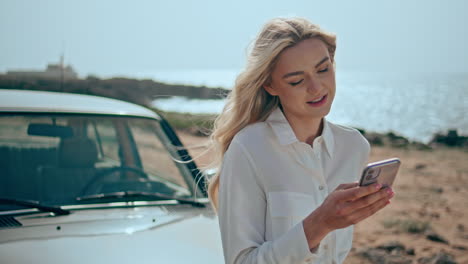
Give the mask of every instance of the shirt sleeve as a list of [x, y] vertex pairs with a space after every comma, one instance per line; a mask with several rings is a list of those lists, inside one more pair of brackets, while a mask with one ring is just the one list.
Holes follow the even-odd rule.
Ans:
[[252, 158], [241, 143], [234, 140], [225, 154], [220, 176], [218, 216], [224, 252], [225, 263], [234, 264], [267, 263], [271, 264], [280, 263], [302, 263], [306, 261], [310, 262], [319, 257], [321, 246], [313, 254], [309, 249], [303, 228], [302, 221], [273, 241], [265, 241], [265, 230], [267, 201], [266, 196], [254, 163]]

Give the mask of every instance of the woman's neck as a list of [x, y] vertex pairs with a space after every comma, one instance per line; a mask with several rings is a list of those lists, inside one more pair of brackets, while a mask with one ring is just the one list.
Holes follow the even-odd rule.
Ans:
[[300, 142], [304, 142], [312, 146], [314, 139], [322, 134], [323, 126], [323, 118], [299, 118], [292, 115], [289, 115], [283, 112], [285, 116], [293, 130], [297, 138]]

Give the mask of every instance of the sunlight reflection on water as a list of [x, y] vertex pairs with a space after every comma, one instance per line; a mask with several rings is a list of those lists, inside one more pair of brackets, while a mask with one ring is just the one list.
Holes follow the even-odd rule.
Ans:
[[[330, 121], [340, 124], [362, 128], [368, 131], [383, 132], [392, 131], [414, 140], [428, 142], [436, 132], [445, 132], [449, 129], [458, 129], [459, 134], [468, 134], [468, 120], [466, 116], [468, 109], [468, 74], [417, 74], [413, 75], [403, 74], [362, 74], [345, 74], [337, 75], [337, 91], [331, 113], [327, 116]], [[153, 101], [154, 106], [165, 111], [170, 111], [196, 113], [219, 113], [224, 105], [224, 100], [212, 100], [190, 99], [182, 97], [173, 97]]]

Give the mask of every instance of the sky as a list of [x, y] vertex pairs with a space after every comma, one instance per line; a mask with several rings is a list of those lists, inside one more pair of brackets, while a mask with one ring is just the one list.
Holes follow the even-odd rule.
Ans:
[[331, 0], [327, 1], [303, 0], [264, 1], [247, 0], [228, 1], [216, 0], [143, 0], [128, 1], [114, 0], [0, 0], [0, 72], [15, 69], [44, 69], [49, 62], [58, 62], [60, 54], [64, 54], [66, 64], [71, 64], [80, 76], [94, 75], [99, 76], [132, 76], [140, 72], [168, 70], [219, 69], [240, 69], [244, 66], [247, 48], [265, 22], [272, 18], [280, 16], [299, 16], [304, 17], [337, 35], [337, 49], [336, 60], [338, 70], [372, 72], [468, 72], [468, 1], [458, 0], [365, 0], [345, 1]]

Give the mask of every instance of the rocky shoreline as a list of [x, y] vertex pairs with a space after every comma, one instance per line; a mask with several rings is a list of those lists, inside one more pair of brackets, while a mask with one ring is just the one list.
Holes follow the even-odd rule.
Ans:
[[[468, 136], [459, 135], [456, 130], [449, 130], [445, 133], [439, 133], [434, 135], [429, 143], [426, 144], [421, 142], [412, 141], [394, 132], [381, 133], [366, 131], [360, 128], [356, 128], [369, 142], [372, 146], [387, 146], [397, 148], [409, 148], [428, 151], [442, 147], [461, 148], [468, 151]], [[216, 115], [206, 114], [193, 114], [187, 113], [165, 112], [154, 108], [152, 109], [165, 118], [175, 129], [186, 132], [194, 136], [208, 136], [211, 132]]]
[[404, 137], [393, 132], [383, 133], [367, 132], [361, 129], [358, 129], [370, 143], [371, 145], [380, 146], [389, 146], [399, 148], [407, 148], [411, 147], [420, 150], [431, 150], [435, 148], [442, 146], [464, 148], [462, 149], [468, 150], [468, 137], [459, 135], [458, 134], [457, 130], [448, 130], [446, 134], [440, 133], [435, 134], [432, 138], [430, 142], [427, 144], [415, 141], [411, 141]]
[[185, 96], [190, 98], [203, 99], [217, 99], [225, 97], [229, 90], [218, 87], [195, 86], [164, 83], [148, 79], [143, 80], [121, 77], [116, 77], [108, 79], [103, 79], [93, 76], [89, 76], [84, 79], [70, 79], [66, 80], [38, 78], [39, 77], [13, 76], [5, 74], [0, 74], [0, 89], [10, 89], [33, 90], [63, 92], [96, 95], [123, 100], [149, 107], [151, 106], [151, 102], [157, 98], [171, 96]]

